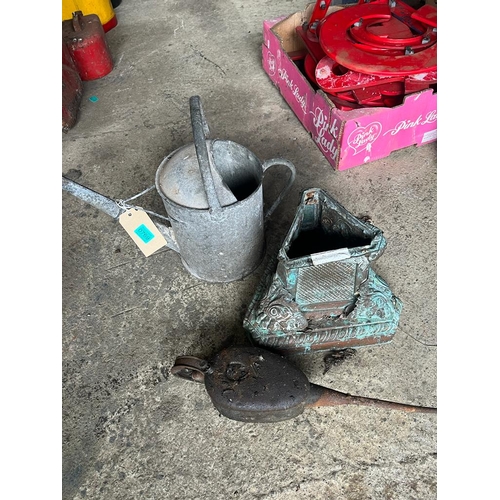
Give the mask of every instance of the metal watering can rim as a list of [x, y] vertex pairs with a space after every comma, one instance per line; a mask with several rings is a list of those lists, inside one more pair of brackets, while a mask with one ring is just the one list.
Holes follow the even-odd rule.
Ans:
[[[191, 148], [192, 144], [181, 146], [164, 158], [156, 172], [155, 181], [155, 187], [161, 198], [174, 208], [193, 214], [207, 212], [215, 214], [221, 213], [226, 209], [230, 209], [251, 199], [262, 186], [262, 175], [269, 168], [275, 165], [284, 165], [290, 170], [290, 176], [285, 186], [269, 208], [264, 212], [264, 222], [266, 222], [286, 195], [295, 180], [296, 172], [294, 165], [289, 161], [283, 158], [273, 158], [263, 161], [254, 153], [246, 147], [234, 141], [218, 138], [210, 139], [210, 132], [201, 103], [200, 96], [192, 96], [189, 101], [192, 129], [197, 160], [201, 178], [209, 206], [201, 207], [195, 207], [173, 200], [162, 187], [159, 177], [162, 170], [169, 161], [177, 153], [185, 148]], [[230, 203], [222, 203], [218, 193], [226, 194], [228, 187], [222, 179], [218, 179], [218, 191], [215, 185], [213, 176], [219, 174], [215, 165], [211, 166], [211, 157], [206, 143], [213, 144], [219, 143], [233, 145], [245, 152], [261, 167], [258, 181], [254, 190], [246, 194], [243, 199], [235, 199]]]
[[[210, 132], [204, 113], [199, 96], [192, 96], [189, 101], [191, 122], [196, 160], [196, 164], [193, 163], [192, 153], [193, 143], [181, 146], [164, 158], [157, 170], [155, 178], [155, 187], [163, 200], [182, 210], [186, 209], [194, 212], [207, 211], [214, 213], [220, 212], [224, 208], [236, 204], [238, 200], [222, 178], [216, 166], [213, 151], [209, 151], [212, 145], [221, 140], [217, 139], [213, 140], [209, 138]], [[183, 151], [190, 152], [184, 159], [178, 157]], [[182, 178], [185, 183], [183, 186], [177, 184]], [[236, 145], [230, 141], [225, 141]]]
[[[161, 184], [159, 177], [164, 168], [173, 157], [184, 149], [188, 149], [192, 147], [192, 144], [187, 144], [179, 147], [164, 158], [157, 169], [155, 177], [155, 187], [160, 197], [168, 201], [168, 203], [180, 209], [196, 212], [213, 211], [213, 207], [194, 207], [179, 203], [167, 194]], [[210, 139], [206, 138], [206, 142], [214, 143], [224, 143], [236, 146], [244, 150], [256, 160], [259, 164], [264, 165], [270, 161], [276, 161], [274, 160], [268, 160], [263, 162], [257, 155], [244, 146], [232, 140], [216, 138], [214, 139]], [[215, 210], [223, 210], [236, 204], [244, 202], [246, 198], [251, 198], [259, 189], [261, 185], [261, 180], [252, 192], [247, 195], [245, 199], [241, 200], [236, 199], [231, 203], [227, 203], [223, 205], [219, 203], [220, 207], [216, 207]], [[210, 175], [209, 182], [213, 182], [213, 177]], [[210, 174], [212, 173], [212, 169], [210, 167]], [[202, 177], [203, 183], [205, 179]], [[215, 189], [216, 194], [217, 196], [217, 190]]]

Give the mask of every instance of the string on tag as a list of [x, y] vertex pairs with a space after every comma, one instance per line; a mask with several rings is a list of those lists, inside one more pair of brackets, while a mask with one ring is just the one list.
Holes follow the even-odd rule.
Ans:
[[121, 209], [126, 210], [134, 208], [140, 210], [144, 211], [150, 215], [163, 219], [169, 222], [168, 218], [155, 212], [147, 210], [142, 207], [130, 204], [128, 202], [135, 199], [140, 197], [154, 189], [155, 189], [156, 185], [152, 185], [141, 192], [127, 199], [123, 200], [121, 199], [115, 200], [117, 204]]

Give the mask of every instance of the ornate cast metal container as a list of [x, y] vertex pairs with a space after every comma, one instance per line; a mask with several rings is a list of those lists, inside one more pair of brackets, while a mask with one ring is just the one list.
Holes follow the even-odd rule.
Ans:
[[254, 343], [284, 353], [351, 348], [388, 342], [392, 339], [396, 331], [402, 306], [401, 301], [393, 295], [387, 284], [371, 268], [371, 263], [383, 254], [386, 244], [386, 240], [381, 230], [353, 215], [321, 189], [311, 188], [304, 192], [293, 222], [276, 257], [270, 262], [244, 319], [244, 327]]

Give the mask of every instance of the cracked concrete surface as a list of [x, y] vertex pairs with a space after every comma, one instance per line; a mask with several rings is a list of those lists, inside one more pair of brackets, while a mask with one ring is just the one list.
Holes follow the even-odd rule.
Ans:
[[[248, 343], [242, 328], [243, 316], [264, 271], [264, 264], [242, 281], [224, 284], [206, 284], [187, 273], [176, 253], [165, 248], [146, 259], [117, 222], [67, 193], [62, 193], [62, 322], [63, 396], [62, 491], [64, 500], [198, 499], [203, 500], [251, 499], [428, 500], [437, 498], [436, 416], [360, 407], [319, 408], [307, 410], [295, 419], [276, 424], [247, 424], [220, 417], [202, 386], [169, 375], [176, 357], [184, 354], [207, 357], [229, 344]], [[324, 374], [323, 353], [291, 357], [313, 382], [348, 393], [436, 407], [436, 143], [394, 152], [390, 157], [342, 172], [333, 171], [261, 67], [262, 20], [301, 10], [305, 4], [296, 0], [243, 0], [194, 2], [151, 0], [124, 0], [116, 10], [119, 25], [106, 35], [116, 66], [106, 78], [86, 83], [77, 125], [62, 137], [62, 174], [114, 199], [127, 199], [153, 184], [156, 169], [167, 154], [192, 141], [188, 97], [200, 95], [213, 136], [241, 143], [262, 159], [282, 156], [298, 168], [295, 185], [272, 217], [266, 233], [268, 256], [276, 251], [290, 226], [303, 189], [320, 186], [356, 215], [367, 214], [387, 238], [387, 250], [373, 266], [404, 304], [397, 333], [390, 344], [364, 348]], [[137, 203], [159, 213], [165, 213], [159, 196], [151, 191]]]

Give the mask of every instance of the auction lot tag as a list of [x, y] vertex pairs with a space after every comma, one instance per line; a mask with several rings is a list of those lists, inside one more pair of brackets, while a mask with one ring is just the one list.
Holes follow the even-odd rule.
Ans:
[[143, 253], [147, 257], [167, 244], [165, 239], [154, 224], [146, 212], [133, 207], [120, 215], [119, 222]]

